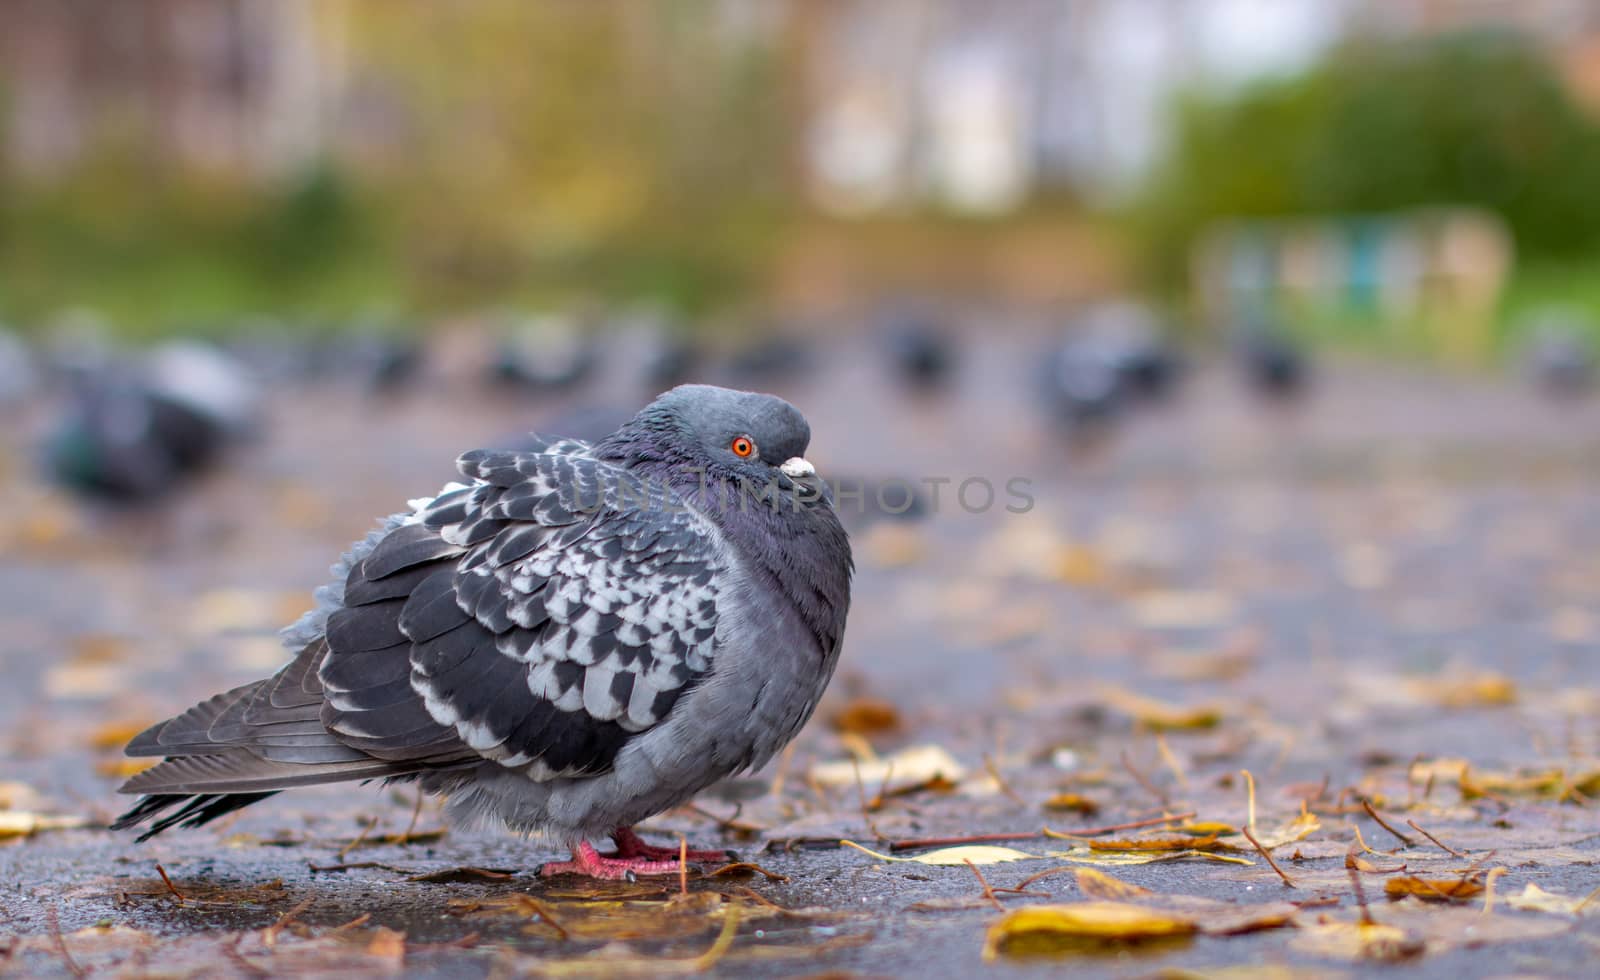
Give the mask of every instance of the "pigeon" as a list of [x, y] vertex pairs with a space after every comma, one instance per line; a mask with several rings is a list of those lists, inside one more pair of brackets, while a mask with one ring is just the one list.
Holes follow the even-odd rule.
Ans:
[[931, 391], [943, 386], [954, 372], [957, 358], [954, 346], [944, 325], [932, 312], [907, 307], [893, 311], [881, 319], [880, 329], [886, 353], [893, 371], [904, 384], [915, 391]]
[[1526, 349], [1526, 361], [1528, 374], [1543, 392], [1555, 398], [1569, 398], [1584, 395], [1594, 384], [1596, 352], [1588, 338], [1595, 333], [1593, 325], [1580, 316], [1555, 310], [1542, 315], [1536, 322]]
[[1285, 400], [1295, 397], [1303, 392], [1309, 379], [1310, 368], [1305, 351], [1283, 330], [1258, 316], [1246, 320], [1236, 332], [1234, 341], [1235, 353], [1246, 380], [1255, 391], [1264, 397]]
[[132, 505], [154, 501], [188, 477], [212, 465], [230, 445], [247, 440], [259, 428], [259, 391], [242, 366], [221, 351], [199, 343], [179, 342], [159, 347], [137, 362], [71, 369], [68, 407], [45, 445], [45, 463], [51, 477], [59, 484], [85, 496]]
[[1119, 364], [1109, 351], [1097, 345], [1075, 339], [1059, 345], [1045, 354], [1041, 379], [1042, 393], [1049, 413], [1070, 432], [1078, 436], [1087, 436], [1100, 433], [1120, 415], [1126, 400], [1123, 375]]
[[600, 360], [594, 340], [578, 317], [554, 314], [521, 318], [511, 322], [503, 329], [489, 368], [489, 378], [504, 386], [534, 392], [552, 392], [571, 389], [588, 379]]
[[[471, 451], [458, 459], [460, 481], [392, 516], [342, 558], [312, 611], [284, 633], [294, 659], [270, 678], [220, 694], [134, 737], [127, 754], [164, 758], [120, 787], [145, 796], [112, 826], [123, 830], [150, 822], [140, 841], [176, 825], [196, 826], [291, 787], [349, 780], [415, 781], [424, 791], [447, 795], [451, 819], [544, 834], [571, 848], [571, 860], [545, 864], [540, 871], [616, 879], [678, 871], [678, 850], [647, 845], [630, 828], [729, 776], [761, 767], [792, 739], [813, 713], [837, 663], [848, 609], [853, 557], [828, 490], [805, 457], [810, 427], [797, 409], [775, 396], [700, 385], [674, 387], [596, 444], [561, 438], [524, 451]], [[691, 851], [690, 861], [723, 861], [725, 852]], [[608, 836], [618, 847], [601, 855], [590, 841]]]

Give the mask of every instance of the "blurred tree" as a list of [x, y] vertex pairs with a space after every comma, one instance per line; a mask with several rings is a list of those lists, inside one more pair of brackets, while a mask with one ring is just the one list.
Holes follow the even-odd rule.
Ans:
[[1233, 94], [1184, 98], [1176, 108], [1172, 148], [1139, 205], [1139, 225], [1152, 275], [1167, 289], [1181, 285], [1190, 245], [1206, 224], [1225, 217], [1382, 211], [1429, 204], [1477, 204], [1503, 214], [1525, 256], [1571, 255], [1600, 246], [1600, 128], [1575, 105], [1551, 66], [1533, 43], [1504, 33], [1473, 33], [1416, 41], [1350, 43], [1301, 76], [1264, 82]]
[[463, 6], [419, 4], [397, 18], [381, 3], [356, 5], [351, 35], [354, 83], [383, 105], [355, 104], [345, 150], [386, 198], [415, 272], [447, 296], [511, 290], [647, 293], [682, 306], [702, 303], [755, 272], [768, 225], [782, 212], [783, 138], [777, 102], [781, 95], [769, 37], [726, 37], [727, 5], [708, 1], [662, 5], [622, 3], [536, 4], [497, 0]]

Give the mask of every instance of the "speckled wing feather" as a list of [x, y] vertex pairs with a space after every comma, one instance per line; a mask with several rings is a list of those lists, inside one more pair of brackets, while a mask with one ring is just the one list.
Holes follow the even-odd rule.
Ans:
[[479, 755], [539, 779], [606, 772], [626, 742], [661, 722], [675, 703], [711, 666], [720, 560], [710, 525], [663, 487], [649, 487], [628, 471], [591, 458], [582, 443], [556, 443], [543, 453], [482, 451], [465, 454], [458, 465], [472, 485], [447, 490], [420, 511], [418, 522], [397, 529], [350, 572], [343, 609], [328, 620], [329, 655], [320, 672], [329, 705], [322, 719], [344, 741], [370, 755], [396, 758], [415, 752], [443, 726]]

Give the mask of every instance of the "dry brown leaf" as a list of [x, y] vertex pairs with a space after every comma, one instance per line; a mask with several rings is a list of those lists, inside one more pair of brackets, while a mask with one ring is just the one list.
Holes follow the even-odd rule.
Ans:
[[1220, 863], [1254, 866], [1255, 862], [1241, 856], [1189, 849], [1168, 851], [1094, 851], [1087, 847], [1077, 847], [1067, 851], [1051, 851], [1047, 855], [1076, 863], [1100, 866], [1129, 866], [1183, 860], [1192, 858]]
[[1198, 931], [1197, 923], [1188, 917], [1125, 903], [1109, 902], [1080, 902], [1064, 904], [1031, 906], [1011, 911], [989, 929], [984, 946], [984, 959], [992, 960], [1000, 955], [1015, 956], [1044, 955], [1115, 945], [1184, 938]]
[[1492, 671], [1454, 676], [1449, 675], [1437, 679], [1413, 682], [1422, 698], [1443, 707], [1455, 709], [1511, 705], [1516, 702], [1518, 694], [1515, 682], [1504, 675]]
[[1062, 548], [1056, 556], [1054, 568], [1057, 577], [1067, 584], [1080, 588], [1088, 588], [1103, 584], [1108, 578], [1105, 564], [1097, 552], [1090, 548], [1080, 545], [1069, 545]]
[[901, 522], [884, 521], [875, 524], [859, 536], [858, 553], [862, 555], [866, 563], [883, 568], [896, 568], [916, 564], [926, 557], [928, 549], [924, 536], [917, 528]]
[[1151, 851], [1210, 850], [1218, 845], [1218, 837], [1214, 834], [1201, 837], [1155, 837], [1147, 838], [1090, 840], [1087, 847], [1096, 851]]
[[405, 951], [406, 934], [386, 927], [378, 927], [364, 948], [369, 955], [399, 962], [404, 959]]
[[1042, 803], [1044, 809], [1059, 812], [1072, 812], [1088, 816], [1097, 813], [1100, 809], [1100, 805], [1094, 800], [1076, 793], [1064, 792], [1052, 796]]
[[161, 760], [152, 758], [115, 758], [96, 761], [94, 767], [96, 772], [100, 775], [111, 778], [125, 779], [158, 765]]
[[1386, 879], [1384, 890], [1388, 898], [1395, 899], [1411, 896], [1427, 901], [1446, 901], [1467, 900], [1483, 893], [1484, 887], [1481, 883], [1470, 878], [1445, 879], [1441, 878], [1428, 879], [1416, 876], [1405, 876]]
[[1149, 698], [1118, 688], [1108, 688], [1101, 691], [1100, 698], [1106, 705], [1132, 717], [1139, 726], [1158, 731], [1211, 728], [1219, 724], [1223, 716], [1220, 708], [1214, 706], [1184, 707]]
[[900, 714], [894, 705], [884, 700], [864, 697], [851, 700], [832, 716], [831, 722], [835, 730], [860, 735], [872, 735], [892, 732], [901, 727]]
[[87, 742], [90, 747], [102, 751], [120, 749], [149, 726], [148, 721], [132, 721], [124, 720], [101, 725], [93, 730], [87, 737]]
[[1077, 885], [1080, 891], [1089, 898], [1117, 901], [1126, 901], [1155, 894], [1149, 890], [1120, 880], [1102, 872], [1089, 868], [1079, 868], [1074, 873]]
[[1398, 962], [1420, 956], [1427, 947], [1423, 939], [1395, 926], [1378, 923], [1350, 922], [1327, 922], [1304, 927], [1291, 942], [1294, 946], [1311, 955], [1327, 958], [1354, 961]]

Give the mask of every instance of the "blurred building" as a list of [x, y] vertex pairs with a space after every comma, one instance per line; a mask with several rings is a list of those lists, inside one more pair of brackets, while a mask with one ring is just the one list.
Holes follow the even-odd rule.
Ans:
[[[1491, 25], [1524, 31], [1549, 43], [1582, 97], [1600, 109], [1600, 5], [1586, 0], [1024, 0], [998, 5], [977, 0], [708, 0], [665, 6], [693, 11], [714, 30], [691, 35], [669, 31], [673, 16], [620, 4], [599, 7], [620, 22], [633, 59], [667, 75], [674, 90], [707, 52], [687, 44], [734, 50], [787, 47], [800, 53], [785, 62], [783, 83], [804, 92], [788, 124], [800, 149], [798, 175], [824, 210], [866, 214], [932, 201], [962, 212], [1008, 211], [1039, 187], [1066, 187], [1093, 198], [1129, 189], [1159, 153], [1169, 102], [1182, 89], [1296, 70], [1351, 34], [1411, 35]], [[3, 133], [5, 156], [23, 172], [44, 173], [106, 147], [201, 167], [273, 175], [337, 148], [360, 162], [384, 156], [384, 80], [364, 72], [351, 51], [351, 35], [406, 13], [353, 0], [145, 0], [135, 4], [82, 0], [8, 0], [0, 45], [0, 87], [7, 103]], [[504, 4], [454, 12], [526, 27], [538, 18], [508, 19]]]
[[0, 91], [5, 92], [4, 149], [8, 163], [25, 173], [43, 174], [97, 153], [243, 173], [274, 173], [289, 169], [323, 152], [335, 121], [341, 89], [342, 2], [311, 0], [142, 0], [136, 4], [87, 0], [7, 0], [0, 38]]

